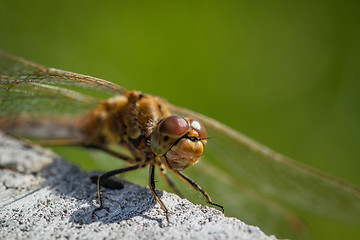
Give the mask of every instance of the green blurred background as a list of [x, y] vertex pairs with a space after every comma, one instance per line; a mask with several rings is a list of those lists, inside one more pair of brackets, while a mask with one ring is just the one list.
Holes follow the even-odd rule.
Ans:
[[[139, 90], [166, 98], [170, 102], [196, 111], [216, 119], [281, 153], [356, 185], [360, 186], [360, 78], [360, 10], [358, 1], [153, 1], [95, 1], [0, 1], [0, 48], [44, 65], [98, 77], [120, 84], [130, 90]], [[354, 238], [359, 232], [354, 227], [330, 222], [326, 230], [323, 226], [325, 219], [313, 219], [311, 230], [315, 239]]]

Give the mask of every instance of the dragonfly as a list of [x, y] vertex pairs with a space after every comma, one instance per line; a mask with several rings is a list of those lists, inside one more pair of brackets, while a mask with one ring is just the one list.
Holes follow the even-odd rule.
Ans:
[[[155, 167], [159, 168], [161, 175], [174, 191], [180, 195], [180, 191], [165, 170], [169, 170], [202, 194], [210, 205], [228, 213], [264, 228], [266, 232], [282, 234], [296, 238], [306, 235], [306, 225], [299, 216], [299, 211], [335, 219], [360, 226], [360, 189], [273, 151], [250, 138], [229, 127], [199, 113], [170, 104], [166, 100], [137, 91], [130, 91], [114, 83], [94, 77], [46, 67], [0, 50], [0, 127], [3, 131], [24, 136], [38, 137], [60, 145], [76, 145], [98, 150], [126, 161], [129, 166], [99, 175], [97, 179], [99, 205], [104, 206], [100, 187], [103, 181], [111, 176], [149, 166], [149, 187], [153, 195], [165, 213], [170, 212], [155, 191]], [[182, 172], [189, 167], [189, 172], [194, 171], [203, 182], [207, 182], [207, 190], [218, 198], [222, 204], [215, 203], [199, 184]], [[113, 145], [124, 147], [125, 152], [115, 151]]]

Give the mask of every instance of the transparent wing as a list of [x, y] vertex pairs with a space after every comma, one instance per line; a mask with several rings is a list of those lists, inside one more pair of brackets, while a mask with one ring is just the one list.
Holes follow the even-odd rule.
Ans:
[[277, 153], [210, 118], [175, 106], [170, 106], [174, 112], [184, 116], [190, 116], [203, 122], [210, 138], [205, 154], [205, 159], [199, 163], [195, 179], [206, 183], [208, 191], [217, 202], [225, 205], [225, 211], [230, 214], [262, 227], [270, 233], [277, 233], [291, 230], [299, 235], [305, 234], [305, 228], [297, 215], [301, 216], [314, 214], [354, 224], [360, 225], [360, 189], [347, 184]]
[[[26, 113], [35, 117], [54, 116], [54, 114], [71, 114], [82, 113], [95, 106], [101, 100], [114, 96], [123, 94], [127, 91], [120, 86], [104, 80], [88, 76], [55, 69], [42, 66], [12, 55], [8, 53], [0, 51], [0, 116], [7, 116]], [[97, 98], [91, 97], [96, 96]]]

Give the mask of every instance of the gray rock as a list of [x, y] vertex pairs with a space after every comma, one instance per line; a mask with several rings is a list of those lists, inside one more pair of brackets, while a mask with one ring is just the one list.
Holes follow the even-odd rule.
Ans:
[[194, 205], [186, 199], [182, 199], [176, 195], [162, 191], [157, 191], [171, 213], [168, 220], [148, 189], [120, 180], [116, 180], [121, 189], [104, 189], [103, 194], [105, 209], [98, 209], [96, 184], [91, 181], [90, 177], [98, 174], [82, 171], [49, 151], [36, 146], [31, 146], [0, 133], [0, 239], [135, 239], [277, 239], [273, 236], [267, 236], [257, 227], [249, 226], [237, 219], [226, 217], [218, 210], [202, 205]]

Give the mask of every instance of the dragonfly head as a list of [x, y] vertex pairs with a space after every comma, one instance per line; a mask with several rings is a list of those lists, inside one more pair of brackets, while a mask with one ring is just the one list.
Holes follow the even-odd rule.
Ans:
[[174, 115], [171, 115], [160, 121], [154, 129], [150, 137], [150, 145], [152, 150], [156, 155], [165, 157], [167, 165], [171, 168], [180, 171], [197, 162], [203, 153], [207, 140], [207, 134], [203, 125], [195, 119], [189, 119]]

